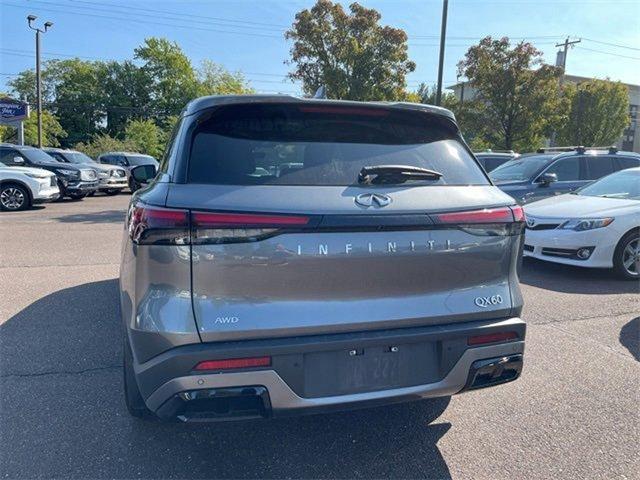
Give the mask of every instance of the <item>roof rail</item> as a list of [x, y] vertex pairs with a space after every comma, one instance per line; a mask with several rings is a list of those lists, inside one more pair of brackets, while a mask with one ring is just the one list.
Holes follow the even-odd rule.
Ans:
[[553, 147], [538, 148], [537, 153], [543, 153], [566, 152], [575, 151], [579, 153], [583, 153], [588, 150], [606, 150], [610, 153], [618, 153], [618, 148], [614, 145], [612, 146], [592, 146], [588, 147], [582, 146]]
[[508, 150], [494, 149], [490, 149], [490, 148], [483, 151], [476, 153], [500, 153], [515, 154], [514, 150]]
[[566, 146], [564, 147], [545, 147], [537, 149], [536, 153], [544, 153], [563, 152], [567, 152], [576, 150], [584, 148], [585, 147], [579, 146]]

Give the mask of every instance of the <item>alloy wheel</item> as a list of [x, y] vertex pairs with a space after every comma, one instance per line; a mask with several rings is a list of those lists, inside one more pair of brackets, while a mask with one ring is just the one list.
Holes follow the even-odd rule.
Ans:
[[25, 196], [23, 192], [19, 189], [14, 187], [8, 187], [0, 192], [0, 202], [5, 209], [10, 210], [18, 210], [24, 205], [25, 201]]
[[638, 276], [640, 273], [640, 238], [634, 238], [627, 244], [623, 252], [622, 259], [622, 264], [627, 273], [633, 276]]

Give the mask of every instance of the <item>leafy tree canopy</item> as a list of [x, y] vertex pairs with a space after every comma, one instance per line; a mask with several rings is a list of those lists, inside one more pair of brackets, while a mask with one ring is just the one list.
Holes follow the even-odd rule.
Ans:
[[458, 72], [468, 78], [470, 86], [475, 90], [475, 97], [478, 102], [474, 105], [476, 118], [480, 118], [483, 126], [479, 133], [485, 142], [497, 148], [508, 149], [531, 150], [540, 145], [544, 136], [549, 134], [561, 122], [561, 113], [558, 80], [561, 73], [560, 69], [543, 63], [541, 52], [528, 42], [521, 42], [512, 47], [507, 37], [497, 40], [487, 37], [480, 41], [478, 45], [471, 47], [458, 65]]
[[[49, 111], [43, 110], [42, 121], [42, 139], [44, 144], [56, 147], [60, 145], [60, 141], [65, 138], [67, 134], [58, 121], [58, 119]], [[26, 145], [37, 145], [37, 115], [32, 111], [29, 118], [24, 121], [24, 140]], [[0, 125], [0, 142], [17, 142], [18, 138], [18, 133], [15, 127], [8, 125]]]
[[[166, 138], [177, 116], [188, 102], [197, 96], [213, 94], [235, 94], [252, 93], [242, 74], [229, 72], [221, 66], [206, 60], [200, 69], [195, 69], [188, 58], [176, 43], [164, 39], [151, 37], [135, 50], [134, 59], [121, 61], [87, 61], [78, 59], [50, 60], [43, 63], [42, 75], [43, 85], [43, 107], [57, 118], [60, 126], [68, 135], [56, 136], [64, 146], [90, 143], [102, 134], [116, 138], [125, 138], [125, 131], [129, 122], [151, 120], [161, 129], [159, 136], [161, 143]], [[9, 83], [13, 95], [30, 103], [33, 111], [36, 105], [35, 74], [31, 69], [22, 72]]]
[[305, 9], [297, 13], [291, 29], [286, 32], [285, 37], [293, 42], [290, 63], [296, 69], [287, 75], [293, 80], [302, 80], [304, 93], [313, 94], [320, 86], [325, 85], [331, 98], [358, 100], [397, 100], [405, 97], [406, 75], [415, 70], [415, 63], [408, 59], [407, 34], [401, 29], [378, 25], [382, 16], [374, 9], [368, 9], [356, 3], [350, 4], [348, 14], [340, 4], [325, 0], [318, 0], [311, 9]]
[[125, 131], [125, 139], [136, 145], [136, 151], [148, 154], [157, 158], [161, 156], [164, 148], [162, 130], [151, 120], [131, 120], [127, 125]]
[[137, 149], [137, 145], [133, 142], [129, 140], [121, 140], [110, 136], [106, 134], [98, 134], [87, 142], [81, 142], [75, 145], [74, 148], [82, 152], [95, 159], [101, 154], [110, 151], [134, 151]]
[[627, 89], [622, 83], [596, 79], [576, 84], [565, 84], [563, 93], [568, 104], [568, 114], [564, 123], [558, 132], [557, 142], [561, 145], [603, 146], [615, 144], [628, 124], [629, 120], [628, 111], [628, 94]]

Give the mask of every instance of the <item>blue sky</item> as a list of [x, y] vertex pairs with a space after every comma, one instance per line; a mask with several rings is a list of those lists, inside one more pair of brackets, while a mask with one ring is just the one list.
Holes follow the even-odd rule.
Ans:
[[[196, 66], [204, 59], [210, 59], [232, 70], [241, 70], [255, 89], [262, 92], [299, 92], [298, 86], [282, 79], [289, 69], [285, 64], [290, 46], [281, 35], [291, 23], [296, 12], [313, 4], [313, 0], [208, 0], [194, 1], [172, 0], [128, 0], [0, 0], [0, 91], [7, 90], [6, 83], [13, 74], [33, 66], [34, 38], [26, 23], [26, 14], [38, 15], [38, 22], [51, 20], [55, 25], [43, 38], [43, 59], [77, 57], [89, 59], [123, 59], [132, 57], [134, 48], [150, 36], [161, 36], [177, 41]], [[584, 76], [606, 77], [640, 85], [640, 0], [610, 0], [559, 1], [541, 0], [450, 0], [444, 76], [445, 86], [456, 81], [455, 66], [469, 46], [485, 35], [504, 36], [519, 40], [525, 38], [545, 52], [545, 60], [555, 62], [555, 44], [567, 37], [584, 39], [568, 54], [567, 73]], [[377, 9], [382, 15], [382, 23], [405, 29], [409, 36], [410, 58], [417, 63], [417, 69], [408, 79], [410, 90], [423, 81], [432, 84], [436, 83], [441, 0], [362, 0], [360, 4]]]

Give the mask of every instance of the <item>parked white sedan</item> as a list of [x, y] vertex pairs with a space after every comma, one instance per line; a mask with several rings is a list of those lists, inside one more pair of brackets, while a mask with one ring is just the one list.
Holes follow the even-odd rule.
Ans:
[[34, 204], [52, 201], [58, 198], [60, 193], [55, 174], [49, 171], [43, 169], [28, 167], [8, 167], [0, 162], [0, 210], [11, 211], [23, 210], [29, 208]]
[[544, 199], [524, 206], [527, 223], [523, 255], [547, 261], [586, 267], [613, 268], [622, 276], [629, 279], [639, 279], [640, 265], [640, 168], [633, 168], [614, 173], [572, 193]]

